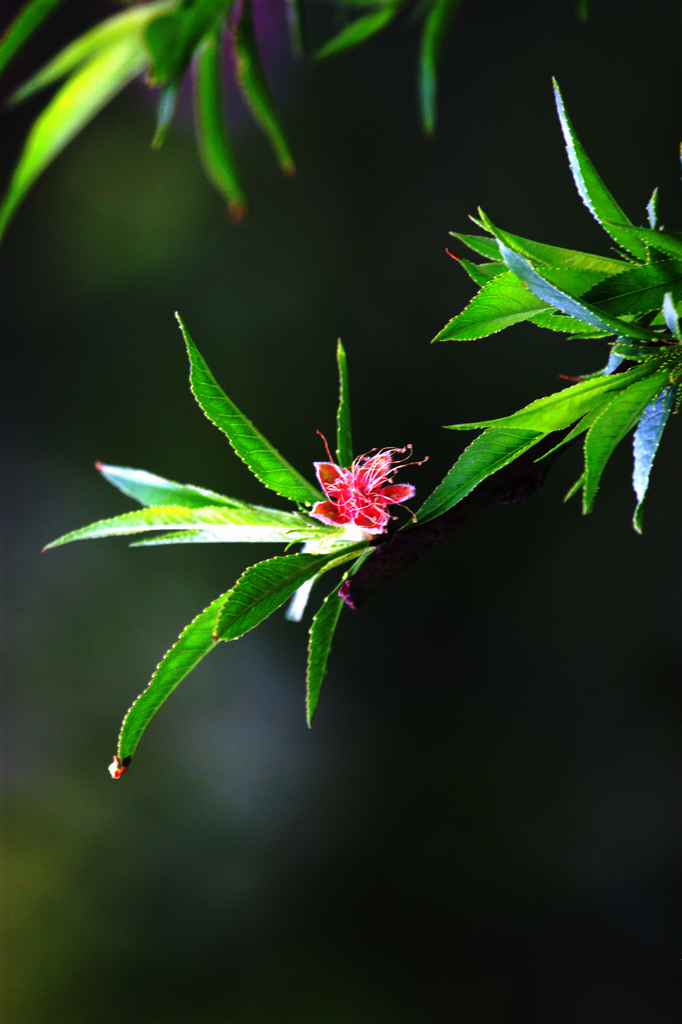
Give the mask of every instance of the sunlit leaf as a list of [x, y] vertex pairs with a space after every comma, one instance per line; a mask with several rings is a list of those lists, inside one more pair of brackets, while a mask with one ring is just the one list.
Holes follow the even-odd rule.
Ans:
[[193, 394], [204, 413], [228, 438], [236, 454], [263, 484], [277, 493], [292, 500], [305, 503], [316, 502], [322, 498], [321, 492], [296, 471], [257, 430], [220, 388], [203, 358], [194, 344], [180, 317], [176, 315], [186, 342], [191, 366], [190, 382]]
[[[615, 447], [638, 422], [649, 404], [659, 394], [669, 379], [669, 371], [664, 367], [617, 393], [588, 431], [585, 442], [585, 477], [583, 485], [583, 510], [586, 514], [591, 511], [603, 471]], [[619, 374], [615, 376], [625, 377], [629, 374]]]
[[118, 742], [118, 754], [121, 759], [132, 757], [146, 727], [161, 705], [179, 684], [216, 645], [212, 635], [219, 611], [227, 595], [223, 594], [214, 601], [183, 630], [179, 638], [166, 654], [154, 673], [147, 687], [134, 702], [124, 718]]
[[662, 435], [675, 400], [676, 389], [672, 386], [653, 399], [645, 409], [633, 437], [634, 466], [633, 471], [633, 486], [637, 500], [633, 521], [636, 532], [642, 533], [642, 504], [647, 491], [651, 469]]
[[682, 293], [682, 259], [662, 259], [657, 261], [629, 269], [600, 282], [582, 296], [582, 301], [597, 307], [600, 312], [616, 316], [648, 312], [660, 309], [665, 292]]
[[571, 171], [578, 191], [583, 201], [594, 217], [616, 242], [638, 259], [646, 259], [646, 248], [633, 234], [621, 232], [618, 225], [630, 225], [630, 221], [608, 190], [577, 137], [566, 113], [564, 103], [558, 85], [555, 80], [554, 87], [556, 105], [567, 150]]
[[448, 340], [460, 341], [479, 339], [501, 331], [510, 326], [528, 319], [532, 315], [549, 309], [548, 304], [538, 300], [515, 274], [508, 271], [497, 275], [481, 287], [464, 310], [450, 320], [433, 339], [433, 343]]
[[444, 513], [473, 490], [483, 480], [498, 470], [502, 469], [541, 440], [544, 434], [535, 430], [495, 428], [486, 430], [467, 447], [445, 478], [428, 497], [417, 513], [417, 521], [424, 522]]
[[536, 400], [509, 416], [497, 419], [464, 424], [452, 425], [449, 429], [472, 429], [492, 427], [501, 427], [528, 430], [545, 433], [563, 429], [570, 426], [602, 402], [605, 394], [625, 389], [649, 374], [645, 366], [636, 366], [624, 373], [588, 379], [548, 396]]
[[305, 581], [316, 577], [319, 573], [357, 556], [360, 545], [352, 545], [342, 557], [333, 553], [324, 555], [302, 553], [278, 556], [249, 567], [240, 578], [228, 595], [222, 608], [214, 632], [215, 639], [227, 641], [237, 639], [257, 625], [284, 604]]
[[146, 506], [173, 505], [189, 508], [198, 508], [208, 506], [224, 505], [237, 508], [248, 507], [245, 503], [206, 489], [186, 484], [179, 484], [143, 470], [97, 463], [96, 467], [106, 480], [126, 495]]
[[337, 358], [339, 373], [339, 400], [337, 412], [337, 455], [340, 466], [345, 467], [350, 466], [353, 460], [353, 451], [351, 430], [348, 375], [347, 363], [345, 351], [339, 339], [337, 346]]
[[185, 508], [177, 506], [157, 506], [127, 513], [91, 524], [70, 532], [47, 545], [45, 550], [78, 540], [95, 539], [161, 530], [202, 530], [207, 527], [224, 542], [276, 542], [291, 543], [312, 538], [323, 538], [330, 532], [333, 536], [336, 531], [307, 516], [254, 506], [244, 505], [238, 508], [223, 506], [210, 506], [195, 508]]
[[547, 276], [538, 272], [526, 258], [501, 245], [502, 255], [509, 268], [521, 279], [536, 296], [562, 312], [587, 323], [591, 326], [607, 332], [634, 338], [659, 341], [661, 336], [640, 325], [623, 320], [602, 312], [599, 308], [567, 293], [548, 280]]

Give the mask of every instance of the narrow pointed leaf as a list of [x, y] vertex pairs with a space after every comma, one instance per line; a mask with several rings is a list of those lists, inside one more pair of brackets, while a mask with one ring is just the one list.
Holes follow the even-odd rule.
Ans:
[[291, 176], [297, 170], [269, 87], [262, 63], [254, 29], [251, 5], [251, 0], [243, 0], [241, 15], [234, 34], [234, 42], [237, 80], [249, 108], [270, 142], [282, 170]]
[[337, 455], [340, 467], [349, 467], [353, 460], [353, 452], [350, 413], [348, 369], [345, 351], [340, 340], [337, 344], [337, 358], [339, 373], [339, 400], [337, 412]]
[[658, 224], [658, 199], [659, 197], [658, 186], [654, 190], [647, 206], [647, 213], [650, 229], [656, 229]]
[[574, 297], [562, 290], [537, 271], [529, 261], [505, 246], [501, 245], [502, 256], [509, 267], [519, 277], [536, 296], [562, 312], [606, 332], [644, 340], [660, 341], [660, 335], [640, 325], [626, 321], [602, 312], [599, 308]]
[[323, 538], [329, 533], [332, 537], [338, 532], [306, 516], [253, 506], [243, 506], [237, 508], [224, 506], [193, 508], [161, 506], [138, 510], [97, 522], [70, 532], [47, 545], [45, 550], [78, 540], [95, 539], [161, 530], [202, 530], [208, 527], [211, 533], [219, 535], [224, 542], [276, 542], [291, 543], [312, 538]]
[[668, 258], [626, 270], [597, 284], [582, 296], [581, 300], [593, 306], [597, 306], [600, 312], [615, 316], [643, 313], [660, 309], [666, 292], [682, 292], [682, 259]]
[[433, 343], [447, 340], [462, 341], [479, 339], [501, 331], [512, 325], [526, 320], [533, 315], [550, 309], [547, 303], [537, 299], [514, 273], [508, 271], [497, 275], [481, 287], [464, 310], [449, 321], [433, 339]]
[[187, 484], [179, 484], [143, 470], [97, 463], [96, 467], [106, 480], [126, 495], [146, 506], [175, 505], [190, 508], [223, 505], [236, 508], [248, 508], [248, 504], [206, 489]]
[[131, 758], [145, 729], [162, 704], [178, 685], [192, 670], [217, 645], [213, 638], [213, 631], [219, 611], [227, 595], [223, 594], [214, 601], [185, 628], [176, 642], [166, 654], [154, 673], [147, 687], [134, 702], [124, 718], [118, 742], [118, 754], [121, 759]]
[[680, 329], [679, 316], [671, 293], [666, 293], [664, 297], [663, 308], [663, 313], [666, 325], [678, 342], [682, 342], [682, 333]]
[[622, 260], [546, 244], [522, 237], [506, 231], [495, 226], [483, 211], [479, 209], [480, 221], [473, 219], [493, 235], [497, 241], [498, 255], [500, 242], [531, 261], [534, 265], [541, 264], [549, 269], [573, 271], [578, 275], [575, 280], [581, 282], [586, 290], [604, 278], [632, 268], [633, 263]]
[[308, 54], [308, 48], [305, 6], [303, 0], [285, 0], [285, 8], [287, 19], [291, 49], [294, 56], [302, 57]]
[[418, 73], [419, 99], [423, 127], [427, 134], [432, 134], [435, 128], [436, 112], [437, 72], [450, 25], [460, 5], [461, 0], [432, 0], [431, 6], [426, 17], [420, 47]]
[[334, 634], [341, 611], [345, 603], [338, 595], [339, 588], [342, 582], [359, 569], [370, 552], [366, 552], [360, 556], [324, 600], [312, 621], [309, 634], [306, 697], [306, 720], [310, 728], [318, 704], [321, 687], [325, 677]]
[[222, 92], [222, 72], [220, 58], [220, 34], [214, 31], [205, 40], [198, 53], [194, 75], [195, 121], [199, 155], [208, 177], [226, 200], [232, 221], [240, 221], [246, 213], [247, 202], [236, 163], [224, 116]]
[[495, 261], [500, 259], [499, 246], [496, 240], [486, 236], [472, 235], [453, 232], [449, 232], [451, 236], [456, 238], [463, 242], [466, 246], [484, 257], [484, 258]]
[[449, 429], [473, 429], [493, 427], [500, 427], [529, 430], [541, 433], [547, 433], [568, 427], [603, 402], [605, 394], [627, 388], [647, 375], [649, 371], [643, 366], [637, 366], [621, 374], [590, 378], [553, 394], [534, 401], [527, 406], [508, 416], [499, 419], [463, 424], [451, 425]]
[[403, 4], [402, 0], [397, 2], [387, 3], [373, 11], [361, 15], [355, 18], [322, 46], [315, 54], [315, 59], [322, 59], [339, 54], [361, 44], [382, 30], [393, 20]]
[[418, 521], [423, 522], [441, 515], [472, 491], [480, 482], [498, 470], [503, 468], [542, 439], [544, 433], [522, 429], [494, 428], [486, 430], [467, 447], [440, 485], [431, 493], [417, 513]]
[[23, 46], [35, 33], [40, 26], [63, 0], [30, 0], [17, 15], [0, 40], [0, 74]]
[[646, 259], [646, 247], [636, 238], [620, 231], [614, 222], [629, 225], [630, 221], [608, 190], [577, 137], [566, 113], [564, 103], [558, 85], [555, 80], [554, 87], [556, 105], [569, 159], [569, 163], [576, 187], [583, 201], [594, 217], [615, 241], [638, 259]]
[[296, 471], [275, 449], [239, 410], [218, 385], [203, 358], [194, 344], [180, 317], [176, 314], [187, 346], [191, 367], [190, 381], [193, 394], [207, 418], [225, 434], [237, 455], [263, 484], [277, 493], [294, 501], [306, 503], [315, 502], [322, 498], [321, 492]]
[[201, 42], [228, 13], [235, 0], [194, 0], [188, 4], [174, 4], [168, 12], [156, 17], [147, 27], [145, 37], [152, 59], [151, 76], [155, 84], [179, 86], [195, 51]]
[[47, 167], [81, 129], [96, 115], [103, 106], [144, 70], [149, 60], [139, 36], [125, 38], [98, 54], [73, 74], [57, 93], [34, 123], [10, 183], [9, 189], [0, 211], [0, 235], [4, 230], [8, 221], [27, 192], [41, 172]]
[[344, 557], [333, 554], [320, 555], [303, 553], [279, 556], [259, 563], [247, 569], [230, 592], [221, 610], [214, 632], [216, 639], [228, 641], [236, 639], [253, 628], [284, 604], [305, 581], [313, 578], [326, 569], [356, 556], [358, 548], [355, 544]]
[[137, 37], [140, 43], [140, 48], [144, 49], [142, 34], [147, 24], [171, 5], [172, 0], [157, 0], [157, 2], [129, 9], [98, 24], [68, 45], [12, 94], [10, 101], [15, 105], [36, 92], [54, 83], [91, 59], [126, 39]]
[[496, 261], [480, 264], [476, 264], [469, 260], [463, 257], [457, 257], [457, 262], [465, 271], [474, 282], [480, 287], [486, 284], [491, 280], [500, 275], [508, 272], [507, 265], [500, 261]]
[[642, 533], [642, 504], [647, 491], [651, 469], [669, 415], [674, 403], [676, 389], [672, 386], [651, 401], [643, 413], [633, 437], [634, 468], [633, 473], [633, 486], [637, 500], [637, 504], [634, 515], [633, 524], [638, 533]]
[[628, 237], [641, 243], [646, 247], [659, 251], [678, 258], [682, 258], [682, 233], [642, 227], [629, 224], [613, 224], [609, 226], [619, 230], [624, 237]]
[[607, 463], [616, 446], [637, 423], [648, 405], [662, 390], [669, 380], [669, 371], [664, 367], [616, 394], [589, 430], [585, 442], [585, 478], [583, 486], [583, 511], [588, 514], [592, 509], [602, 474]]

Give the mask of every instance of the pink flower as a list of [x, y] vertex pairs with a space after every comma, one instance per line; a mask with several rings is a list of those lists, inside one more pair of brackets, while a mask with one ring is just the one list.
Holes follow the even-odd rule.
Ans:
[[422, 462], [409, 462], [395, 457], [408, 453], [406, 459], [411, 453], [412, 447], [375, 449], [355, 459], [349, 468], [340, 467], [332, 461], [326, 440], [322, 434], [330, 462], [314, 462], [319, 482], [328, 500], [316, 503], [309, 514], [330, 525], [355, 525], [368, 535], [383, 533], [390, 518], [388, 506], [392, 504], [401, 504], [415, 495], [415, 488], [409, 484], [393, 484], [392, 479], [396, 472], [406, 465], [420, 465]]

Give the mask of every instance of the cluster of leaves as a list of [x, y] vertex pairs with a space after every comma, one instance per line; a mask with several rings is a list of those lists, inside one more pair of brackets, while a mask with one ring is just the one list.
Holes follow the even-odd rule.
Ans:
[[565, 431], [558, 444], [564, 445], [584, 433], [584, 472], [568, 495], [582, 488], [584, 513], [592, 509], [602, 473], [616, 445], [634, 428], [634, 461], [633, 484], [637, 500], [633, 525], [641, 533], [641, 511], [653, 460], [671, 409], [675, 406], [678, 383], [682, 375], [682, 338], [678, 310], [682, 295], [682, 233], [666, 231], [658, 222], [656, 190], [647, 207], [649, 227], [634, 226], [613, 198], [577, 138], [555, 82], [555, 100], [575, 184], [584, 203], [618, 248], [615, 256], [605, 257], [551, 246], [513, 235], [496, 227], [482, 211], [473, 220], [487, 235], [452, 234], [487, 261], [479, 265], [461, 257], [458, 261], [480, 288], [468, 306], [442, 329], [433, 341], [480, 339], [523, 321], [581, 338], [607, 339], [611, 353], [604, 371], [583, 377], [579, 382], [503, 418], [453, 425], [450, 429], [484, 428], [419, 512], [422, 521], [437, 516], [472, 490], [480, 481], [530, 449], [553, 432]]
[[[206, 174], [225, 199], [232, 219], [240, 220], [247, 210], [247, 200], [225, 120], [223, 105], [223, 76], [229, 55], [243, 97], [269, 141], [283, 172], [293, 175], [296, 165], [270, 90], [254, 26], [253, 0], [149, 0], [108, 18], [71, 43], [15, 92], [10, 101], [17, 103], [44, 88], [66, 79], [33, 124], [0, 211], [0, 235], [29, 188], [40, 174], [86, 124], [131, 81], [144, 73], [147, 83], [160, 89], [154, 147], [160, 146], [168, 131], [181, 84], [194, 64], [193, 89], [198, 152]], [[462, 0], [422, 0], [416, 11], [423, 21], [418, 70], [421, 113], [425, 129], [432, 133], [435, 123], [437, 68], [449, 25]], [[408, 5], [408, 0], [334, 0], [347, 17], [347, 23], [312, 56], [320, 59], [348, 51], [380, 32]], [[0, 41], [0, 72], [30, 38], [61, 0], [30, 0]], [[292, 49], [297, 55], [307, 51], [303, 0], [286, 0]]]
[[[350, 572], [354, 572], [373, 549], [373, 540], [357, 531], [331, 526], [312, 518], [305, 508], [324, 498], [324, 494], [294, 469], [239, 410], [221, 389], [181, 321], [190, 362], [192, 391], [204, 414], [226, 435], [236, 453], [264, 486], [296, 504], [295, 512], [249, 504], [193, 485], [179, 484], [139, 469], [97, 465], [106, 480], [145, 507], [74, 531], [47, 545], [51, 548], [76, 540], [165, 531], [132, 545], [209, 542], [253, 542], [305, 543], [302, 552], [272, 557], [248, 568], [232, 588], [219, 596], [187, 626], [160, 663], [149, 684], [126, 714], [118, 741], [117, 764], [126, 768], [150, 719], [173, 690], [219, 642], [238, 639], [291, 599], [289, 618], [301, 618], [312, 583], [327, 572], [352, 561]], [[307, 718], [309, 725], [315, 713], [337, 622], [343, 605], [337, 582], [312, 620], [309, 637], [307, 676]], [[347, 366], [343, 348], [339, 342], [337, 353], [340, 379], [340, 397], [337, 415], [337, 454], [340, 465], [351, 465], [352, 455]]]

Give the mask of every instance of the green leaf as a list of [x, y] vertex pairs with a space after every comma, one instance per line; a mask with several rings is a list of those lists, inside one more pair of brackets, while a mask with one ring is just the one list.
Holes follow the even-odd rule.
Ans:
[[620, 231], [619, 224], [630, 225], [630, 221], [608, 190], [582, 146], [566, 113], [563, 100], [557, 83], [554, 81], [555, 100], [568, 155], [571, 171], [578, 191], [584, 203], [595, 218], [615, 241], [638, 259], [647, 259], [646, 247], [631, 234]]
[[151, 80], [158, 85], [179, 85], [197, 48], [205, 36], [210, 34], [219, 21], [226, 17], [235, 0], [190, 0], [185, 3], [176, 3], [170, 10], [151, 21], [146, 30], [146, 42], [152, 58]]
[[339, 373], [339, 400], [337, 414], [337, 456], [340, 466], [345, 467], [350, 466], [353, 460], [353, 452], [350, 415], [348, 369], [345, 351], [340, 340], [337, 344], [337, 358]]
[[148, 56], [137, 31], [97, 53], [73, 74], [56, 94], [34, 123], [10, 183], [8, 192], [0, 210], [0, 236], [26, 193], [40, 174], [103, 106], [144, 70], [148, 62]]
[[213, 631], [219, 611], [227, 596], [223, 594], [214, 601], [185, 628], [158, 666], [146, 688], [135, 701], [124, 718], [118, 742], [118, 754], [121, 759], [131, 758], [145, 729], [162, 704], [178, 685], [192, 670], [217, 645], [213, 638]]
[[344, 602], [338, 595], [340, 583], [338, 581], [332, 591], [327, 595], [312, 621], [309, 634], [306, 698], [306, 719], [310, 728], [318, 704], [321, 687], [327, 672], [327, 666], [334, 634]]
[[637, 324], [613, 317], [581, 299], [577, 299], [552, 283], [545, 275], [538, 272], [529, 261], [505, 246], [501, 244], [501, 252], [508, 266], [527, 286], [536, 296], [562, 312], [585, 322], [590, 325], [606, 332], [646, 340], [660, 341], [660, 335]]
[[588, 413], [597, 405], [601, 403], [606, 392], [624, 390], [650, 373], [645, 366], [637, 366], [625, 372], [602, 377], [593, 377], [548, 396], [533, 401], [529, 405], [506, 417], [472, 423], [452, 425], [447, 429], [473, 429], [493, 427], [502, 427], [528, 430], [543, 434], [568, 427]]
[[526, 320], [532, 315], [548, 310], [548, 304], [538, 300], [514, 273], [508, 271], [494, 277], [479, 290], [464, 310], [449, 321], [433, 339], [433, 343], [448, 340], [462, 341], [479, 339], [498, 332], [512, 325]]
[[600, 312], [616, 316], [649, 312], [660, 309], [666, 292], [672, 291], [676, 294], [682, 291], [682, 259], [663, 259], [658, 261], [635, 267], [608, 278], [596, 285], [582, 296], [582, 300], [598, 308]]
[[231, 218], [235, 223], [246, 215], [247, 203], [224, 118], [222, 94], [222, 73], [220, 57], [220, 33], [214, 32], [206, 38], [197, 55], [194, 80], [195, 122], [199, 155], [208, 177], [226, 200]]
[[452, 232], [448, 232], [451, 236], [457, 238], [474, 251], [485, 258], [497, 262], [500, 258], [499, 246], [496, 240], [485, 236], [471, 235]]
[[94, 57], [100, 55], [122, 41], [136, 36], [139, 40], [140, 46], [144, 51], [143, 33], [145, 26], [161, 12], [168, 9], [174, 0], [157, 0], [157, 2], [130, 9], [105, 20], [86, 32], [64, 48], [51, 60], [12, 94], [9, 102], [16, 104], [62, 78]]
[[285, 603], [306, 580], [312, 579], [324, 571], [356, 556], [361, 545], [355, 544], [347, 548], [345, 554], [312, 554], [302, 553], [278, 556], [256, 564], [247, 569], [229, 593], [221, 610], [214, 632], [215, 639], [227, 641], [237, 639], [256, 626]]
[[[617, 274], [632, 267], [632, 263], [622, 260], [550, 245], [521, 237], [496, 227], [483, 211], [479, 209], [480, 221], [474, 218], [474, 221], [494, 235], [498, 243], [501, 242], [518, 254], [527, 257], [535, 266], [539, 263], [548, 268], [575, 271], [579, 275], [575, 279], [576, 283], [587, 288], [591, 287], [608, 275]], [[500, 256], [499, 245], [497, 243], [497, 255]]]
[[665, 294], [663, 304], [663, 313], [666, 325], [668, 329], [678, 342], [682, 342], [682, 333], [680, 329], [679, 316], [673, 298], [672, 294], [669, 292]]
[[475, 264], [466, 258], [460, 257], [455, 257], [458, 263], [466, 272], [473, 281], [480, 287], [486, 284], [491, 280], [500, 275], [508, 272], [507, 265], [500, 261], [496, 261], [479, 264]]
[[242, 10], [234, 35], [235, 64], [237, 80], [243, 95], [253, 115], [262, 128], [272, 147], [282, 170], [289, 175], [295, 174], [296, 168], [287, 140], [268, 85], [261, 59], [254, 30], [251, 6], [251, 0], [242, 0]]
[[175, 506], [157, 506], [127, 513], [91, 524], [70, 532], [47, 545], [45, 550], [78, 540], [94, 539], [160, 530], [206, 531], [206, 526], [216, 539], [226, 543], [249, 542], [276, 542], [291, 543], [329, 535], [336, 536], [338, 531], [303, 515], [255, 506], [244, 505], [240, 507], [210, 506], [198, 508], [186, 508]]
[[10, 25], [0, 40], [0, 74], [23, 46], [35, 33], [40, 26], [63, 0], [30, 0], [21, 10]]
[[217, 384], [206, 363], [193, 342], [180, 317], [176, 313], [187, 347], [191, 368], [190, 378], [192, 391], [199, 405], [208, 419], [226, 435], [236, 454], [263, 484], [282, 496], [297, 502], [309, 503], [321, 500], [322, 494], [289, 464], [238, 409]]
[[387, 3], [370, 12], [355, 18], [322, 46], [315, 54], [315, 59], [322, 59], [339, 54], [361, 44], [379, 32], [391, 22], [404, 4], [404, 0], [396, 0], [396, 2]]
[[435, 128], [436, 116], [436, 104], [437, 72], [449, 27], [460, 5], [461, 0], [432, 0], [430, 9], [426, 17], [420, 45], [418, 72], [419, 100], [423, 127], [427, 134], [432, 134]]
[[638, 533], [642, 533], [642, 504], [647, 491], [651, 469], [669, 415], [675, 401], [676, 389], [672, 386], [652, 400], [645, 410], [639, 422], [633, 438], [634, 465], [633, 472], [633, 486], [637, 499], [633, 522], [634, 528]]
[[[616, 446], [637, 423], [652, 400], [659, 395], [669, 381], [669, 369], [664, 367], [658, 370], [617, 393], [588, 431], [585, 442], [585, 477], [583, 485], [583, 510], [586, 514], [591, 511], [602, 474], [607, 463]], [[615, 376], [627, 377], [632, 371]]]
[[444, 479], [426, 500], [417, 513], [417, 519], [421, 522], [432, 519], [444, 513], [472, 491], [481, 481], [507, 465], [541, 440], [544, 434], [535, 430], [496, 428], [486, 430], [468, 446]]
[[222, 505], [237, 508], [248, 508], [248, 504], [206, 489], [187, 484], [179, 484], [143, 470], [97, 463], [96, 467], [106, 480], [126, 495], [146, 506], [172, 505], [193, 508]]
[[610, 224], [609, 226], [617, 229], [625, 236], [642, 243], [647, 247], [657, 250], [678, 258], [682, 258], [682, 233], [666, 231], [659, 228], [646, 228], [628, 224]]

